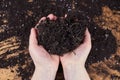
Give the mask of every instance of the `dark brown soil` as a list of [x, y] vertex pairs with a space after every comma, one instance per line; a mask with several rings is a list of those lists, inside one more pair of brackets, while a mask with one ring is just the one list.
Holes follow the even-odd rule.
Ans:
[[61, 55], [63, 54], [71, 51], [78, 47], [83, 41], [84, 40], [84, 36], [86, 28], [88, 25], [86, 24], [88, 20], [86, 17], [86, 15], [82, 12], [72, 11], [68, 13], [66, 18], [62, 18], [58, 17], [57, 20], [53, 21], [54, 20], [49, 20], [48, 18], [44, 21], [43, 21], [37, 26], [38, 32], [39, 37], [38, 38], [39, 44], [43, 45], [44, 47], [49, 53], [54, 54]]
[[[55, 14], [59, 17], [64, 16], [65, 13], [68, 13], [74, 9], [75, 10], [82, 12], [85, 14], [88, 19], [88, 23], [86, 23], [87, 27], [88, 27], [91, 34], [92, 40], [92, 49], [86, 63], [86, 67], [92, 80], [119, 80], [120, 78], [120, 59], [119, 61], [120, 55], [120, 5], [120, 1], [118, 0], [68, 0], [38, 0], [1, 0], [0, 3], [0, 74], [0, 80], [30, 80], [32, 75], [34, 71], [34, 65], [28, 51], [28, 44], [30, 29], [36, 25], [36, 24], [42, 16], [46, 16], [51, 13]], [[56, 79], [57, 80], [64, 80], [64, 79], [61, 66], [60, 65], [59, 70]]]

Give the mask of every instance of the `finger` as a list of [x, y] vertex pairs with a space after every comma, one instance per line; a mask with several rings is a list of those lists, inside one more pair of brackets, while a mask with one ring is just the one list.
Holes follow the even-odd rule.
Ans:
[[44, 21], [46, 18], [47, 17], [42, 17], [39, 22]]
[[91, 45], [91, 36], [88, 30], [88, 27], [85, 32], [85, 38], [83, 44]]
[[85, 34], [84, 42], [77, 48], [74, 50], [76, 54], [77, 53], [80, 54], [78, 53], [82, 51], [80, 50], [88, 49], [84, 51], [88, 51], [87, 50], [89, 51], [91, 48], [91, 37], [89, 32], [88, 29], [86, 29]]
[[47, 17], [42, 17], [36, 25], [35, 28], [37, 28], [37, 26], [42, 22], [40, 21], [44, 21], [46, 18]]
[[66, 13], [64, 17], [65, 17], [66, 19], [67, 15]]
[[51, 14], [50, 13], [47, 17], [51, 20], [56, 20], [57, 18], [55, 15]]
[[36, 30], [37, 29], [33, 28], [32, 27], [29, 39], [29, 45], [32, 46], [38, 45], [37, 36]]

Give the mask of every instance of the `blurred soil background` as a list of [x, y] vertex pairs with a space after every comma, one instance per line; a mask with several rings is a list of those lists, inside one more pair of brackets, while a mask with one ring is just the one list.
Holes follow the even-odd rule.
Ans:
[[[91, 78], [91, 80], [120, 80], [120, 0], [0, 0], [0, 80], [30, 80], [34, 71], [34, 65], [28, 51], [28, 45], [29, 39], [30, 29], [36, 25], [36, 24], [42, 16], [46, 16], [51, 13], [53, 13], [58, 16], [62, 16], [69, 11], [72, 10], [73, 7], [77, 8], [81, 11], [83, 11], [89, 16], [91, 23], [90, 22], [90, 27], [88, 27], [90, 31], [92, 39], [92, 49], [86, 63], [86, 68]], [[57, 80], [64, 80], [62, 69], [61, 67], [60, 67], [57, 74], [56, 79]]]

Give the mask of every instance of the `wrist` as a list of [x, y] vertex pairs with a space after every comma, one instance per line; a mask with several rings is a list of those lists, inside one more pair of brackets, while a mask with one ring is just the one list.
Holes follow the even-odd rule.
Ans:
[[77, 65], [73, 64], [75, 65], [70, 65], [66, 67], [63, 68], [65, 77], [66, 80], [90, 80], [90, 78], [84, 66], [78, 66], [78, 63]]
[[33, 76], [31, 80], [49, 80], [47, 79], [51, 80], [54, 80], [56, 75], [56, 73], [57, 71], [52, 68], [48, 67], [50, 68], [44, 68], [46, 67], [42, 68], [35, 68], [35, 70]]

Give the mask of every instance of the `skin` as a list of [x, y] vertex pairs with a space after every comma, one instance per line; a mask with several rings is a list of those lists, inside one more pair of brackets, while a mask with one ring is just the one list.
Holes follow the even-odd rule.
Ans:
[[[44, 49], [42, 45], [38, 45], [37, 36], [36, 30], [37, 29], [33, 28], [32, 27], [30, 36], [29, 41], [29, 51], [35, 65], [35, 71], [31, 80], [49, 80], [47, 79], [52, 80], [56, 79], [55, 78], [59, 63], [59, 56], [55, 55], [51, 55]], [[45, 19], [45, 17], [43, 17], [40, 21]], [[51, 18], [49, 19], [52, 20], [50, 15], [47, 17]]]
[[64, 72], [65, 79], [68, 80], [90, 80], [90, 79], [87, 72], [85, 68], [85, 63], [91, 49], [91, 39], [90, 34], [87, 28], [85, 34], [85, 39], [83, 43], [84, 44], [82, 44], [72, 52], [67, 53], [63, 56], [60, 57], [60, 60], [62, 64]]
[[[61, 61], [63, 68], [64, 72], [65, 80], [90, 80], [90, 79], [87, 72], [85, 68], [85, 63], [91, 48], [91, 39], [90, 34], [88, 30], [89, 29], [86, 29], [85, 36], [85, 38], [83, 44], [82, 44], [72, 52], [69, 52], [62, 56], [55, 55], [51, 55], [44, 49], [42, 45], [38, 45], [37, 37], [37, 33], [35, 28], [32, 28], [31, 31], [29, 41], [29, 51], [35, 65], [35, 71], [31, 80], [55, 80], [56, 73], [58, 69], [59, 62]], [[52, 14], [51, 14], [47, 16], [50, 20], [55, 20], [58, 18]], [[41, 21], [46, 19], [46, 17], [42, 17], [38, 23], [42, 22]]]

